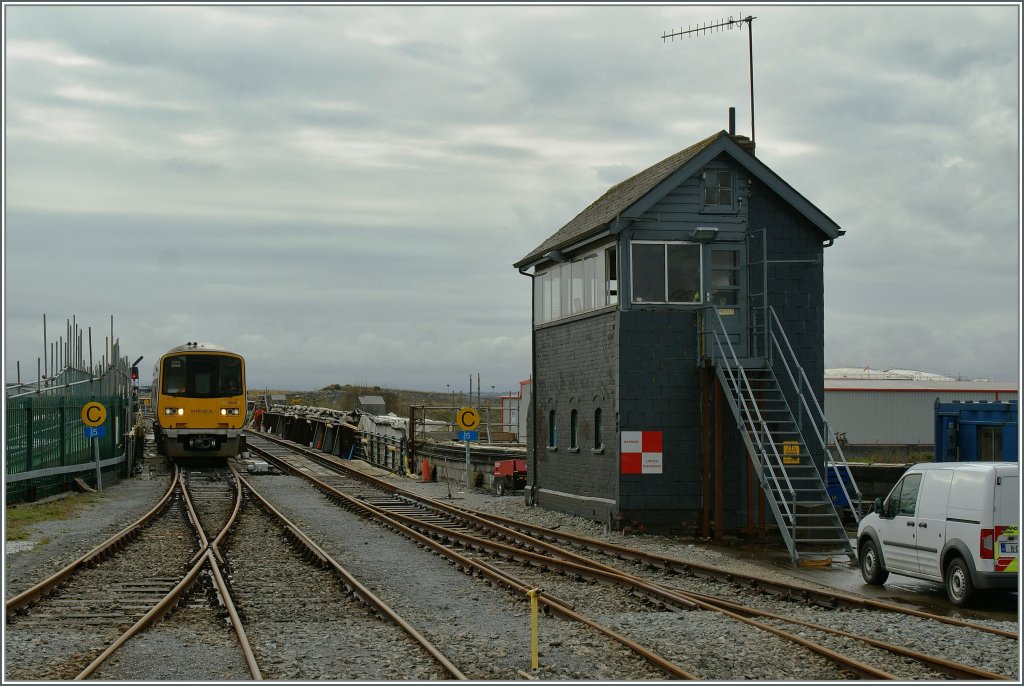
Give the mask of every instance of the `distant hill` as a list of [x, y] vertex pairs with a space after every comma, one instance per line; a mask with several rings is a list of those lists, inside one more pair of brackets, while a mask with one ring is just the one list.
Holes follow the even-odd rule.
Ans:
[[[408, 417], [410, 405], [437, 408], [458, 408], [467, 404], [476, 405], [476, 396], [470, 402], [466, 392], [453, 393], [384, 388], [377, 386], [345, 385], [333, 384], [314, 391], [266, 390], [249, 390], [250, 399], [260, 399], [266, 394], [285, 396], [289, 404], [302, 405], [342, 410], [352, 410], [356, 408], [358, 396], [379, 396], [384, 399], [387, 411], [403, 417]], [[481, 406], [499, 407], [500, 403], [497, 394], [481, 393]], [[430, 411], [430, 417], [450, 419], [451, 411], [440, 410]]]

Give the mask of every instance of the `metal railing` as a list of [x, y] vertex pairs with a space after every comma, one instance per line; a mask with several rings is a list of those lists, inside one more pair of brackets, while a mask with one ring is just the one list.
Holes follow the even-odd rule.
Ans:
[[[832, 469], [847, 501], [853, 505], [839, 467], [846, 470], [857, 497], [857, 506], [852, 508], [855, 520], [859, 523], [862, 495], [853, 477], [841, 447], [833, 433], [803, 368], [799, 363], [774, 308], [769, 306], [768, 326], [770, 344], [768, 362], [774, 371], [778, 365], [785, 371], [785, 375], [775, 374], [777, 379], [785, 378], [789, 383], [789, 389], [797, 399], [798, 415], [794, 418], [805, 443], [811, 445], [804, 424], [805, 417], [816, 446], [826, 458], [826, 469]], [[835, 453], [829, 448], [830, 442], [835, 446]], [[827, 483], [827, 475], [823, 482]]]
[[[745, 370], [736, 354], [717, 308], [713, 306], [702, 308], [702, 324], [699, 336], [711, 336], [711, 346], [702, 340], [702, 352], [714, 360], [717, 373], [721, 375], [730, 391], [726, 396], [736, 415], [741, 420], [744, 439], [758, 459], [756, 463], [762, 487], [779, 495], [770, 499], [773, 509], [782, 508], [779, 519], [789, 523], [789, 531], [780, 526], [791, 552], [795, 545], [796, 533], [796, 511], [797, 493], [786, 472], [783, 460], [777, 449], [766, 420], [762, 416]], [[713, 313], [714, 319], [709, 331], [706, 324], [707, 312]]]

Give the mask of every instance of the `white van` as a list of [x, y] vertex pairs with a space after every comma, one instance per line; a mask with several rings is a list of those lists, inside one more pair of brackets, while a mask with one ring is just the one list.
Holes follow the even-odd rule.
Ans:
[[1018, 569], [1020, 505], [1019, 467], [1016, 463], [968, 462], [917, 463], [908, 469], [886, 498], [875, 500], [874, 511], [861, 520], [857, 536], [858, 557], [863, 578], [869, 584], [882, 585], [891, 573], [944, 583], [950, 601], [958, 607], [969, 604], [977, 589], [1018, 589]]

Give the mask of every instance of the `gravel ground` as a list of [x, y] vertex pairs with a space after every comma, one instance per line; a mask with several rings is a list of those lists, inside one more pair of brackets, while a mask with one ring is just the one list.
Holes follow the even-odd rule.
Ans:
[[104, 489], [95, 503], [84, 507], [74, 519], [43, 522], [33, 526], [29, 541], [6, 542], [4, 549], [4, 590], [6, 600], [47, 577], [88, 552], [97, 545], [135, 521], [152, 508], [169, 487], [171, 474], [162, 460], [152, 459], [147, 461], [151, 468], [138, 477], [121, 480], [118, 484]]
[[[447, 559], [421, 548], [409, 540], [378, 527], [367, 526], [366, 521], [330, 502], [309, 484], [291, 476], [267, 476], [249, 478], [254, 487], [308, 534], [341, 564], [436, 645], [472, 680], [518, 680], [520, 671], [530, 669], [529, 605], [527, 601], [460, 572]], [[604, 680], [661, 679], [664, 675], [610, 640], [576, 623], [541, 614], [540, 622], [542, 679]], [[602, 656], [604, 672], [598, 668], [595, 656]]]
[[[333, 511], [313, 506], [323, 496], [288, 476], [260, 476], [252, 482], [270, 499], [289, 503], [281, 508], [352, 572], [366, 580], [383, 567], [394, 571], [388, 580], [379, 579], [368, 585], [462, 666], [473, 680], [520, 679], [529, 664], [528, 604], [465, 575], [438, 556], [426, 553], [410, 542], [358, 525], [354, 516], [332, 505]], [[147, 511], [168, 487], [168, 474], [156, 468], [144, 478], [126, 480], [105, 491], [100, 502], [85, 509], [73, 520], [40, 524], [33, 530], [31, 551], [5, 546], [5, 592], [7, 599], [70, 562]], [[533, 522], [706, 565], [733, 568], [742, 573], [825, 588], [782, 570], [737, 559], [726, 551], [657, 535], [625, 536], [588, 520], [527, 506], [520, 494], [498, 498], [490, 493], [461, 486], [400, 479], [405, 488], [443, 501], [450, 496], [453, 504]], [[749, 661], [743, 650], [753, 638], [731, 633], [724, 625], [700, 612], [668, 613], [622, 612], [608, 623], [635, 636], [669, 636], [690, 658], [679, 662], [709, 678], [767, 679], [766, 672], [755, 662], [727, 669], [728, 662]], [[594, 668], [613, 648], [609, 641], [562, 619], [541, 617], [541, 669], [536, 676], [543, 679], [628, 680], [664, 678], [641, 664], [614, 666], [604, 673]], [[896, 627], [878, 627], [870, 612], [833, 613], [852, 632], [872, 621], [883, 641], [907, 634], [918, 651], [933, 652], [935, 645], [954, 645], [958, 654], [947, 656], [1019, 679], [1019, 650], [1017, 642], [995, 637], [966, 644], [950, 627], [904, 616]], [[837, 678], [801, 658], [788, 679]], [[184, 633], [178, 642], [165, 638], [161, 649], [169, 655], [177, 654], [192, 638]], [[233, 667], [218, 678], [243, 678]], [[1017, 630], [1017, 622], [992, 622], [1002, 628]], [[118, 679], [130, 671], [104, 673], [103, 678]], [[169, 674], [155, 678], [192, 679], [188, 674]], [[900, 678], [935, 678], [925, 674], [904, 676]]]

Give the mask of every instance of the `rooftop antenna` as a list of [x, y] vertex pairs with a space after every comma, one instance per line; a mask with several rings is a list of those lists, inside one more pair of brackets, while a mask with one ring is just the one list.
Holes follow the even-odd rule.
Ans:
[[748, 47], [750, 90], [751, 129], [751, 142], [756, 143], [754, 121], [754, 96], [753, 73], [752, 44], [752, 21], [757, 18], [750, 15], [743, 17], [740, 11], [740, 16], [736, 18], [730, 17], [711, 24], [706, 22], [694, 27], [689, 27], [685, 30], [681, 29], [676, 32], [662, 34], [663, 42], [670, 38], [674, 41], [675, 37], [699, 35], [726, 30], [731, 30], [735, 27], [742, 31], [744, 22], [747, 26], [748, 32]]

